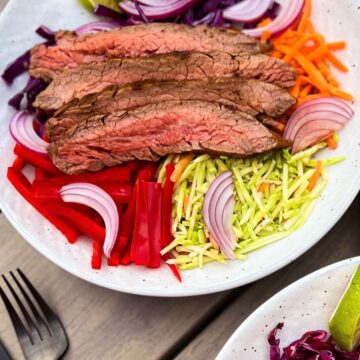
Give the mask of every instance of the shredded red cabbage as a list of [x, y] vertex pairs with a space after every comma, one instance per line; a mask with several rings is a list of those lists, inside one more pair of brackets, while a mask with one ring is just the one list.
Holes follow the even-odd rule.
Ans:
[[35, 32], [39, 35], [45, 39], [55, 41], [55, 32], [50, 29], [47, 27], [43, 25], [38, 28], [37, 28]]
[[30, 49], [16, 59], [11, 63], [6, 68], [1, 76], [8, 85], [12, 84], [15, 78], [22, 74], [23, 73], [28, 70], [30, 62]]
[[304, 334], [300, 339], [296, 340], [283, 349], [283, 353], [281, 356], [280, 343], [280, 339], [277, 338], [277, 331], [282, 329], [284, 325], [283, 323], [279, 323], [270, 333], [268, 336], [268, 341], [270, 345], [270, 354], [269, 359], [272, 360], [360, 360], [360, 349], [353, 352], [342, 351], [336, 344], [333, 338], [324, 330], [311, 331]]

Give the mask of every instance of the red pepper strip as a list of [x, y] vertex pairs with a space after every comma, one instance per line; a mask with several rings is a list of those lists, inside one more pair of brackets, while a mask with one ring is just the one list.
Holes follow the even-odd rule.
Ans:
[[97, 241], [93, 241], [93, 251], [91, 261], [91, 265], [92, 269], [101, 269], [102, 257], [102, 245]]
[[46, 178], [46, 176], [44, 170], [38, 167], [35, 167], [35, 180], [42, 180]]
[[24, 167], [26, 165], [26, 161], [21, 157], [20, 156], [16, 156], [16, 157], [13, 163], [12, 167], [17, 170], [21, 171]]
[[152, 268], [156, 268], [160, 267], [161, 261], [161, 257], [160, 253], [161, 249], [161, 209], [162, 193], [161, 184], [153, 182], [145, 182], [146, 192], [146, 198], [148, 206], [147, 219], [147, 223], [149, 235], [150, 259], [150, 263], [148, 266]]
[[99, 225], [91, 218], [81, 212], [67, 206], [66, 205], [49, 203], [46, 208], [50, 213], [64, 219], [65, 220], [82, 233], [92, 239], [102, 244], [104, 243], [106, 232], [105, 228]]
[[[171, 229], [172, 225], [172, 199], [174, 188], [174, 182], [171, 181], [171, 176], [175, 168], [174, 164], [170, 163], [166, 165], [166, 178], [164, 184], [162, 195], [161, 218], [161, 248], [163, 248], [170, 244], [172, 240], [172, 233]], [[181, 282], [182, 281], [180, 273], [175, 264], [167, 264], [173, 273], [176, 278]], [[165, 254], [163, 257], [165, 261], [171, 258], [169, 254]]]
[[7, 176], [9, 180], [18, 192], [23, 196], [25, 200], [29, 203], [41, 214], [51, 223], [59, 230], [60, 230], [70, 243], [76, 242], [77, 237], [78, 233], [75, 229], [66, 222], [52, 215], [45, 207], [40, 204], [32, 197], [31, 192], [31, 185], [27, 178], [19, 171], [15, 169], [10, 167], [8, 169]]
[[[110, 257], [108, 260], [108, 265], [111, 266], [118, 266], [120, 263], [120, 258], [119, 241], [119, 237], [118, 237], [115, 244]], [[121, 229], [121, 224], [122, 214], [123, 210], [121, 206], [117, 205], [118, 214], [119, 214], [120, 227]]]
[[55, 185], [64, 185], [76, 182], [87, 182], [95, 184], [112, 183], [125, 183], [131, 180], [129, 168], [124, 166], [118, 167], [110, 168], [94, 173], [87, 173], [75, 175], [65, 175], [61, 173], [62, 176], [53, 177], [49, 180]]
[[131, 197], [128, 203], [123, 219], [123, 225], [120, 231], [119, 247], [120, 253], [126, 247], [130, 240], [133, 231], [136, 214], [136, 209], [137, 187], [137, 182], [140, 180], [150, 180], [153, 176], [152, 171], [149, 171], [149, 169], [143, 169], [138, 173], [137, 177], [137, 181], [134, 186]]
[[120, 255], [120, 264], [123, 265], [129, 265], [127, 264], [131, 263], [131, 244], [129, 243], [126, 247], [124, 251]]
[[141, 166], [140, 161], [134, 160], [132, 161], [130, 161], [126, 163], [126, 167], [130, 170], [131, 173], [135, 173], [139, 170], [140, 166]]
[[28, 149], [20, 144], [16, 144], [14, 150], [15, 155], [22, 157], [28, 162], [36, 167], [40, 167], [41, 168], [48, 173], [56, 176], [64, 174], [54, 166], [48, 158], [48, 157], [41, 155], [33, 151]]
[[137, 185], [136, 208], [136, 213], [134, 226], [133, 237], [131, 247], [131, 258], [135, 263], [137, 265], [141, 265], [150, 266], [150, 249], [149, 238], [148, 215], [148, 203], [146, 187], [146, 183], [144, 180], [140, 180]]
[[[32, 185], [32, 191], [34, 196], [38, 201], [46, 204], [49, 201], [61, 201], [60, 190], [63, 185], [54, 184], [50, 181], [46, 180], [43, 181], [39, 180], [35, 180]], [[131, 196], [131, 183], [126, 183], [124, 184], [104, 184], [100, 187], [112, 196], [115, 202], [121, 204], [126, 203], [130, 200]]]

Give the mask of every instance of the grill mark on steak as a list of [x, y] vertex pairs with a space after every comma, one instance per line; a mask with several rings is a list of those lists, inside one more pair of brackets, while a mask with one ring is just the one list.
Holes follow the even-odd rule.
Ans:
[[253, 116], [263, 113], [271, 117], [278, 117], [288, 110], [297, 101], [285, 90], [275, 85], [252, 79], [234, 78], [214, 78], [206, 80], [192, 80], [178, 81], [174, 80], [164, 81], [148, 81], [132, 83], [121, 87], [111, 86], [98, 93], [88, 95], [80, 99], [75, 99], [58, 110], [46, 123], [46, 132], [50, 141], [55, 141], [60, 137], [70, 128], [78, 123], [96, 115], [108, 115], [117, 111], [164, 101], [177, 100], [202, 100], [216, 102], [234, 107]]
[[30, 74], [35, 77], [39, 77], [49, 81], [64, 68], [72, 68], [84, 63], [90, 63], [112, 58], [145, 56], [176, 51], [198, 51], [202, 52], [217, 51], [222, 51], [234, 54], [238, 54], [242, 52], [257, 53], [270, 49], [270, 43], [261, 43], [257, 40], [243, 34], [238, 29], [229, 29], [200, 25], [195, 27], [183, 24], [163, 23], [153, 23], [151, 24], [130, 26], [91, 34], [85, 34], [78, 36], [75, 32], [61, 31], [56, 34], [56, 44], [51, 46], [41, 44], [34, 47], [31, 53]]
[[180, 153], [192, 151], [225, 154], [239, 156], [248, 156], [270, 151], [288, 145], [284, 141], [251, 116], [228, 106], [210, 102], [194, 100], [188, 101], [167, 101], [128, 110], [124, 110], [107, 116], [96, 116], [73, 127], [59, 140], [50, 144], [48, 148], [49, 155], [53, 162], [60, 170], [69, 174], [75, 174], [87, 171], [97, 171], [107, 166], [114, 166], [133, 159], [156, 161], [161, 157], [171, 153]]
[[296, 75], [295, 71], [284, 61], [261, 54], [255, 55], [246, 54], [234, 55], [222, 52], [201, 53], [197, 52], [177, 52], [141, 58], [132, 58], [114, 59], [92, 64], [81, 65], [74, 69], [66, 70], [52, 81], [46, 89], [38, 95], [34, 103], [35, 107], [45, 112], [51, 113], [73, 99], [82, 97], [88, 94], [98, 92], [110, 85], [124, 85], [135, 81], [152, 80], [167, 80], [171, 79], [178, 80], [205, 79], [209, 77], [234, 76], [259, 79], [285, 88], [293, 86]]

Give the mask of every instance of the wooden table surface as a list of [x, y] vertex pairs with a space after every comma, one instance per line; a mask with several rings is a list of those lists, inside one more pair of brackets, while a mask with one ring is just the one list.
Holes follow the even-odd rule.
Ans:
[[[33, 282], [41, 293], [60, 316], [66, 328], [70, 341], [70, 349], [65, 359], [135, 359], [213, 359], [233, 332], [252, 311], [282, 288], [303, 276], [324, 266], [360, 254], [360, 196], [358, 196], [350, 208], [330, 233], [321, 240], [316, 246], [290, 265], [270, 276], [250, 285], [230, 291], [212, 295], [188, 298], [167, 299], [161, 298], [149, 298], [118, 293], [92, 285], [67, 273], [50, 262], [34, 250], [14, 229], [2, 214], [0, 214], [0, 275], [20, 266]], [[0, 338], [14, 359], [23, 359], [22, 354], [13, 329], [4, 308], [0, 302]], [[0, 10], [5, 4], [7, 0], [0, 0]]]

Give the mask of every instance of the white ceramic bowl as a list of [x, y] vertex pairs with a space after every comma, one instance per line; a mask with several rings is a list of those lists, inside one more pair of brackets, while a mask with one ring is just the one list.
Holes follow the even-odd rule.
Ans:
[[217, 360], [245, 359], [250, 360], [269, 360], [269, 348], [267, 337], [270, 331], [280, 322], [284, 322], [284, 328], [278, 334], [281, 349], [298, 339], [307, 331], [320, 330], [328, 330], [328, 322], [342, 295], [345, 290], [350, 279], [360, 261], [360, 257], [358, 257], [333, 264], [317, 271], [301, 279], [282, 290], [261, 306], [246, 319], [234, 333], [217, 356]]
[[[356, 196], [360, 187], [360, 172], [359, 168], [360, 152], [360, 109], [358, 104], [354, 105], [357, 116], [341, 134], [340, 148], [335, 152], [324, 151], [322, 156], [333, 156], [344, 153], [348, 158], [345, 162], [329, 169], [330, 181], [310, 219], [304, 227], [288, 238], [252, 254], [246, 262], [235, 261], [226, 266], [219, 264], [210, 264], [201, 269], [184, 272], [182, 285], [176, 282], [166, 265], [158, 270], [150, 270], [145, 268], [132, 266], [115, 268], [104, 266], [101, 271], [93, 271], [90, 267], [91, 247], [89, 242], [84, 239], [75, 245], [69, 245], [61, 234], [57, 231], [17, 194], [7, 180], [5, 174], [14, 157], [12, 151], [14, 143], [8, 132], [8, 123], [12, 110], [7, 104], [7, 100], [17, 91], [24, 86], [25, 77], [20, 77], [10, 88], [0, 81], [0, 128], [1, 132], [0, 147], [1, 158], [0, 167], [0, 205], [3, 212], [20, 234], [35, 248], [50, 260], [71, 273], [92, 283], [119, 291], [145, 295], [162, 296], [189, 296], [216, 292], [240, 286], [261, 278], [279, 269], [298, 257], [317, 242], [340, 218]], [[46, 25], [55, 30], [61, 28], [72, 29], [95, 18], [82, 9], [76, 0], [49, 0], [45, 1], [27, 0], [11, 0], [1, 16], [0, 23], [0, 69], [35, 43], [42, 41], [33, 31], [40, 25]], [[340, 56], [352, 71], [346, 76], [338, 75], [344, 84], [344, 88], [360, 99], [360, 68], [358, 61], [360, 54], [360, 42], [356, 40], [360, 31], [360, 13], [357, 9], [358, 0], [314, 0], [314, 23], [326, 35], [328, 40], [347, 40], [350, 48]]]

